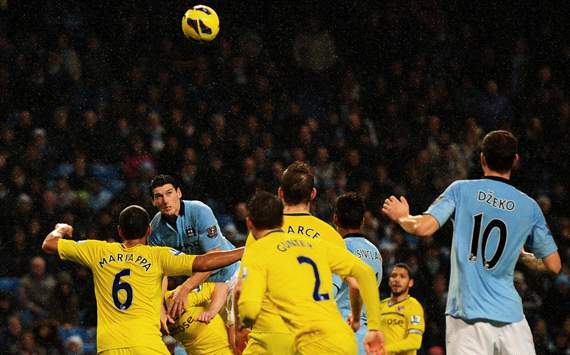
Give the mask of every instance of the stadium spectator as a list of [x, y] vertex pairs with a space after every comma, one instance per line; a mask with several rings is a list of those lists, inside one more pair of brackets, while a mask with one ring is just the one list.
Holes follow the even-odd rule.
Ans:
[[18, 299], [23, 309], [28, 311], [32, 320], [37, 320], [46, 319], [49, 315], [49, 309], [53, 296], [56, 285], [56, 280], [46, 269], [46, 260], [41, 256], [36, 256], [30, 260], [30, 273], [22, 277], [18, 293]]

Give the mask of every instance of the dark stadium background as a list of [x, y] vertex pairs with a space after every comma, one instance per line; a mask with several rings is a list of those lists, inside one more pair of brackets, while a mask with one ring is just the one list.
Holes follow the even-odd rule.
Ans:
[[[40, 242], [58, 220], [74, 224], [76, 238], [114, 239], [116, 214], [127, 204], [138, 203], [153, 211], [145, 186], [155, 172], [175, 174], [182, 182], [184, 198], [199, 199], [212, 206], [227, 237], [240, 245], [246, 232], [243, 217], [245, 199], [257, 188], [275, 191], [282, 168], [296, 158], [314, 164], [319, 191], [313, 213], [328, 220], [331, 202], [343, 191], [358, 191], [365, 196], [369, 210], [364, 230], [383, 252], [385, 276], [395, 262], [406, 261], [415, 269], [417, 282], [411, 293], [425, 306], [427, 325], [421, 354], [440, 354], [444, 345], [444, 312], [449, 268], [450, 226], [425, 242], [406, 235], [379, 214], [380, 201], [394, 193], [408, 196], [414, 212], [420, 212], [454, 179], [480, 177], [477, 142], [487, 130], [510, 127], [520, 140], [521, 163], [513, 178], [515, 185], [539, 201], [557, 242], [564, 266], [557, 278], [538, 275], [520, 266], [515, 277], [539, 354], [567, 354], [570, 341], [570, 198], [569, 194], [570, 152], [570, 34], [568, 1], [249, 1], [205, 1], [219, 13], [222, 31], [212, 44], [201, 45], [182, 38], [180, 16], [195, 3], [167, 1], [0, 1], [0, 353], [63, 354], [71, 334], [82, 337], [86, 352], [92, 351], [95, 305], [89, 272], [41, 254]], [[381, 288], [382, 297], [389, 295], [385, 280]], [[38, 254], [48, 263], [44, 274], [42, 268]]]

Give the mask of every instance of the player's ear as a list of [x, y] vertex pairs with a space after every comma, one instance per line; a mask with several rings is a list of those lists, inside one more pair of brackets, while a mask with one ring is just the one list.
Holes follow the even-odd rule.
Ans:
[[251, 217], [246, 217], [246, 225], [249, 231], [253, 231], [254, 227], [255, 228], [250, 218]]
[[282, 188], [280, 187], [278, 187], [277, 194], [280, 200], [284, 201], [284, 193]]
[[317, 192], [316, 188], [312, 188], [312, 190], [310, 196], [310, 201], [312, 201], [316, 198], [317, 194]]
[[180, 199], [182, 198], [182, 193], [180, 188], [179, 186], [176, 190], [177, 197]]
[[412, 288], [414, 284], [414, 279], [410, 279], [408, 284], [408, 288]]
[[120, 226], [117, 226], [117, 232], [120, 237], [124, 240], [126, 238], [124, 238], [122, 230]]
[[336, 213], [334, 213], [333, 216], [333, 225], [336, 227], [338, 227], [338, 217]]
[[480, 162], [482, 167], [486, 167], [487, 165], [486, 160], [483, 153], [480, 153]]

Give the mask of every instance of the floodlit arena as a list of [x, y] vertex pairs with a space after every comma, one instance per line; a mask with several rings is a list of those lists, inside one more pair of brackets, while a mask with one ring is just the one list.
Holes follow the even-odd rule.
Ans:
[[152, 1], [0, 0], [0, 311], [0, 354], [52, 355], [207, 354], [230, 355], [319, 355], [323, 354], [428, 355], [569, 355], [570, 351], [570, 8], [569, 2], [416, 0], [196, 2]]

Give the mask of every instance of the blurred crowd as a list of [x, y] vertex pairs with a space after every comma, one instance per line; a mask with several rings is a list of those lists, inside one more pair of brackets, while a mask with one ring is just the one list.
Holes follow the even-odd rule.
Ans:
[[[450, 225], [423, 242], [406, 234], [379, 214], [381, 201], [392, 194], [408, 196], [413, 213], [421, 213], [452, 180], [481, 177], [478, 144], [487, 130], [510, 128], [519, 138], [520, 163], [513, 175], [514, 184], [538, 201], [552, 230], [563, 261], [563, 272], [557, 277], [536, 274], [520, 266], [515, 273], [515, 285], [520, 293], [539, 354], [568, 354], [570, 345], [570, 145], [570, 43], [558, 10], [543, 4], [532, 17], [524, 8], [538, 4], [496, 5], [494, 9], [443, 1], [363, 1], [349, 9], [328, 9], [321, 1], [300, 5], [284, 3], [282, 11], [273, 12], [260, 0], [243, 9], [231, 4], [213, 4], [222, 19], [220, 38], [205, 46], [183, 39], [178, 22], [184, 8], [150, 1], [102, 2], [97, 5], [71, 1], [0, 2], [0, 261], [0, 349], [8, 353], [41, 354], [92, 353], [96, 316], [90, 272], [41, 254], [40, 243], [57, 221], [73, 225], [76, 239], [116, 240], [116, 216], [128, 204], [139, 204], [154, 214], [146, 186], [155, 173], [169, 173], [181, 180], [184, 199], [200, 199], [212, 207], [227, 238], [241, 246], [245, 237], [245, 201], [257, 189], [276, 191], [283, 168], [296, 159], [313, 165], [319, 191], [312, 212], [329, 221], [333, 199], [345, 191], [358, 191], [368, 202], [364, 231], [382, 252], [385, 274], [398, 261], [408, 262], [417, 278], [411, 293], [423, 304], [427, 318], [422, 354], [440, 354], [445, 344], [444, 314], [449, 273]], [[387, 282], [382, 282], [381, 297], [388, 297]]]

